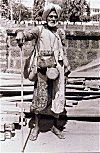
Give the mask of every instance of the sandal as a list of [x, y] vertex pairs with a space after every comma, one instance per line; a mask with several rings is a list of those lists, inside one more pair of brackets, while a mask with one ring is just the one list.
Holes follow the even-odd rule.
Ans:
[[39, 130], [38, 130], [34, 128], [35, 129], [32, 129], [29, 139], [32, 141], [38, 140], [37, 139], [39, 133]]
[[51, 128], [51, 132], [52, 132], [60, 139], [65, 139], [65, 137], [63, 133], [58, 129], [54, 126]]

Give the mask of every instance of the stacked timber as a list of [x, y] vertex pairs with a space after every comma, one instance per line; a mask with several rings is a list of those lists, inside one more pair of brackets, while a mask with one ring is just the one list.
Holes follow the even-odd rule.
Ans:
[[[25, 111], [29, 112], [30, 104], [31, 104], [29, 100], [32, 99], [32, 96], [34, 84], [28, 81], [23, 79], [23, 89], [21, 86], [21, 78], [20, 74], [13, 74], [5, 73], [1, 73], [0, 76], [0, 121], [1, 119], [0, 126], [0, 140], [5, 141], [3, 140], [10, 139], [15, 135], [17, 127], [19, 129], [23, 128], [21, 127], [27, 125], [27, 120], [24, 113]], [[22, 89], [24, 94], [22, 98], [21, 93]], [[22, 100], [23, 98], [23, 103], [21, 102]], [[25, 100], [27, 100], [27, 104], [26, 102]]]
[[19, 95], [21, 94], [21, 90], [24, 90], [22, 91], [26, 94], [28, 94], [29, 92], [33, 93], [34, 83], [28, 80], [23, 78], [23, 89], [22, 89], [21, 84], [21, 75], [19, 74], [13, 74], [5, 73], [1, 73], [0, 76], [0, 86], [1, 94], [6, 95], [7, 93], [11, 95]]
[[[15, 106], [6, 102], [6, 105], [5, 102], [1, 102], [0, 118], [1, 122], [0, 123], [0, 140], [3, 140], [10, 139], [15, 135], [15, 131], [17, 127], [20, 127], [21, 130], [22, 126], [26, 126], [27, 124], [27, 119], [25, 118], [25, 114], [23, 114], [25, 113], [21, 114], [21, 107], [16, 106], [18, 105]], [[23, 121], [23, 122], [21, 121], [22, 119]]]
[[[100, 117], [100, 73], [100, 69], [95, 69], [95, 70], [91, 68], [93, 70], [89, 71], [88, 71], [87, 67], [85, 67], [85, 72], [84, 69], [83, 69], [80, 68], [80, 71], [75, 71], [70, 74], [66, 85], [66, 95], [65, 93], [66, 100], [66, 104], [67, 116], [72, 117]], [[86, 70], [87, 69], [87, 72]]]
[[8, 123], [7, 120], [5, 124], [5, 121], [3, 122], [1, 122], [0, 125], [0, 140], [3, 141], [7, 139], [11, 139], [15, 133], [15, 125], [13, 123], [9, 122]]
[[[12, 102], [12, 103], [8, 101], [4, 102], [6, 101], [1, 101], [0, 106], [1, 104], [0, 117], [0, 121], [1, 119], [0, 126], [0, 140], [5, 141], [3, 140], [10, 139], [15, 135], [15, 131], [17, 127], [20, 127], [21, 130], [22, 126], [26, 126], [27, 124], [27, 119], [25, 118], [25, 114], [23, 114], [25, 113], [21, 114], [22, 110], [21, 111], [22, 107], [20, 102], [20, 105], [17, 105], [17, 102], [16, 104]], [[23, 119], [23, 123], [22, 121]]]
[[71, 103], [75, 104], [79, 104], [76, 102], [79, 101], [83, 99], [92, 99], [99, 98], [100, 96], [100, 78], [88, 77], [74, 76], [70, 76], [68, 79], [67, 83], [65, 87], [66, 88], [66, 92], [65, 96], [69, 103], [70, 100], [74, 102]]
[[[30, 113], [30, 109], [31, 103], [33, 96], [34, 84], [35, 83], [23, 78], [23, 88], [21, 85], [21, 75], [19, 74], [1, 73], [0, 76], [0, 94], [1, 92], [0, 99], [0, 103], [1, 107], [0, 115], [1, 121], [2, 121], [0, 125], [1, 127], [0, 132], [1, 140], [11, 139], [14, 135], [15, 132], [16, 134], [16, 124], [20, 126], [21, 129], [22, 127], [22, 123], [24, 127], [27, 123], [27, 120], [25, 115], [26, 113]], [[95, 107], [91, 107], [91, 112], [87, 111], [90, 109], [91, 102], [88, 109], [86, 106], [83, 110], [83, 106], [79, 107], [83, 102], [87, 107], [87, 104], [91, 101], [95, 100], [94, 103], [96, 103], [95, 101], [100, 98], [100, 78], [95, 76], [95, 77], [87, 75], [79, 74], [77, 71], [77, 74], [73, 73], [70, 74], [65, 86], [65, 93], [66, 103], [67, 115], [72, 116], [78, 115], [83, 116], [85, 116], [85, 114], [93, 116], [100, 116], [100, 112], [99, 114], [98, 109], [99, 104], [97, 103]], [[21, 94], [22, 90], [23, 92], [23, 97]]]

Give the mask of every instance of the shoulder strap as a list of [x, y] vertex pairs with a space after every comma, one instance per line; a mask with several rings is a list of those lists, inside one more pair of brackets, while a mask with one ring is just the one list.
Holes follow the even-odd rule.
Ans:
[[37, 44], [39, 43], [40, 37], [42, 32], [43, 26], [42, 27], [40, 33], [37, 39], [33, 49], [30, 54], [28, 58], [30, 61], [30, 67], [31, 67], [33, 62], [35, 58], [35, 56], [37, 52], [38, 47], [37, 48], [36, 50], [36, 46], [38, 46]]
[[[40, 44], [39, 46], [40, 43], [39, 43], [41, 35], [43, 30], [43, 26], [42, 26], [40, 27], [39, 28], [39, 35], [35, 46], [37, 46], [37, 54], [39, 54], [39, 48]], [[35, 47], [35, 49], [36, 49], [36, 48]]]
[[43, 26], [42, 26], [38, 37], [34, 46], [33, 45], [33, 50], [31, 52], [29, 56], [30, 59], [31, 57], [33, 54], [33, 52], [35, 57], [36, 53], [36, 47], [39, 42], [40, 38], [43, 28]]

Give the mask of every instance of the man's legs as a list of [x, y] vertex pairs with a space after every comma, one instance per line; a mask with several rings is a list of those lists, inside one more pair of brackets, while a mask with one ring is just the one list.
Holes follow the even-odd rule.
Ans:
[[35, 115], [35, 125], [33, 129], [31, 130], [30, 139], [30, 140], [35, 141], [37, 139], [39, 132], [39, 127], [40, 115], [36, 114]]
[[59, 139], [65, 139], [65, 137], [63, 133], [61, 133], [63, 132], [58, 129], [58, 122], [59, 118], [55, 118], [54, 116], [54, 124], [51, 130], [54, 134], [58, 136]]

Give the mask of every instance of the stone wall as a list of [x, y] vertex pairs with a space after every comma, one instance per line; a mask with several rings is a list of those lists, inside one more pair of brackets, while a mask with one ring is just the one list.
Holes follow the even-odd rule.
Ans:
[[0, 70], [4, 72], [6, 71], [7, 67], [7, 60], [8, 60], [7, 56], [8, 52], [6, 40], [7, 36], [7, 34], [5, 30], [5, 28], [1, 27], [0, 28]]
[[[72, 71], [73, 70], [78, 67], [86, 64], [99, 57], [100, 57], [100, 33], [97, 25], [97, 28], [93, 26], [91, 28], [87, 27], [84, 28], [83, 26], [72, 25], [67, 25], [66, 28], [64, 26], [66, 33], [66, 53], [68, 57], [71, 67]], [[2, 57], [0, 62], [1, 70], [5, 70], [8, 72], [20, 73], [21, 69], [20, 49], [17, 44], [14, 36], [8, 36], [8, 48], [5, 42], [3, 43], [4, 47], [0, 48], [0, 55], [2, 52]], [[29, 54], [32, 50], [33, 49], [34, 41], [29, 41], [28, 43], [27, 41], [23, 47], [24, 56], [23, 57], [23, 63]], [[2, 64], [5, 63], [5, 65]], [[76, 28], [74, 27], [76, 26]], [[0, 40], [1, 42], [1, 38]], [[4, 63], [3, 61], [4, 59]]]
[[73, 33], [72, 35], [70, 31], [69, 34], [67, 30], [66, 31], [66, 51], [71, 67], [73, 70], [78, 67], [82, 66], [90, 62], [95, 59], [100, 57], [100, 33], [96, 32], [91, 32], [93, 33], [89, 32], [90, 33], [82, 32], [81, 33], [78, 31], [73, 31]]
[[[7, 72], [11, 72], [20, 73], [21, 69], [21, 50], [18, 45], [15, 39], [15, 37], [11, 36], [9, 36], [8, 40], [9, 44], [8, 51], [9, 53], [8, 58], [8, 62], [7, 66], [8, 64], [7, 71]], [[34, 41], [28, 41], [30, 42], [26, 42], [23, 46], [22, 48], [23, 54], [23, 65], [25, 61], [25, 60], [31, 52], [33, 48], [32, 46], [34, 45]]]

